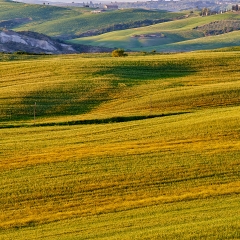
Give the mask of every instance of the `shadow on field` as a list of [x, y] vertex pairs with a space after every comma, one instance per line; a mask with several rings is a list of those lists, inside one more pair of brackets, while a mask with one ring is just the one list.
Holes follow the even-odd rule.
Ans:
[[0, 130], [2, 128], [15, 128], [31, 126], [39, 127], [50, 126], [64, 126], [83, 125], [102, 124], [117, 123], [134, 121], [138, 120], [142, 120], [155, 118], [171, 116], [185, 114], [190, 112], [174, 112], [176, 113], [172, 113], [153, 115], [137, 116], [119, 117], [115, 117], [103, 119], [96, 119], [82, 120], [78, 120], [63, 122], [56, 122], [44, 123], [40, 123], [33, 125], [14, 125], [0, 126]]
[[[13, 109], [11, 113], [11, 120], [26, 120], [33, 119], [34, 110], [37, 117], [77, 115], [87, 113], [101, 104], [110, 100], [112, 92], [117, 91], [121, 91], [121, 86], [131, 87], [132, 86], [146, 83], [151, 80], [159, 80], [169, 78], [178, 78], [192, 74], [195, 71], [187, 65], [178, 61], [164, 61], [162, 62], [158, 60], [148, 61], [140, 60], [142, 61], [128, 61], [114, 62], [108, 67], [104, 67], [99, 71], [91, 73], [90, 72], [85, 81], [82, 76], [75, 82], [65, 82], [55, 86], [46, 86], [45, 88], [34, 91], [25, 96], [22, 100], [19, 106]], [[107, 85], [101, 87], [101, 82], [94, 80], [104, 78]], [[36, 101], [36, 107], [33, 105]], [[89, 76], [93, 76], [92, 80]]]
[[[184, 63], [179, 62], [162, 62], [156, 61], [150, 62], [141, 62], [130, 62], [131, 65], [127, 65], [115, 66], [99, 71], [96, 73], [98, 76], [109, 75], [118, 80], [111, 81], [113, 85], [121, 83], [124, 83], [130, 86], [143, 83], [143, 81], [156, 80], [171, 78], [175, 78], [187, 76], [196, 72], [190, 66]], [[128, 62], [124, 63], [127, 64]]]
[[12, 113], [12, 120], [33, 119], [34, 112], [35, 110], [36, 117], [61, 116], [77, 115], [86, 113], [90, 111], [94, 108], [100, 105], [100, 104], [109, 100], [109, 92], [111, 91], [111, 87], [104, 87], [90, 81], [85, 81], [80, 79], [74, 83], [62, 83], [57, 86], [46, 87], [45, 89], [40, 89], [32, 92], [25, 96], [22, 100], [21, 104], [15, 108], [15, 112]]
[[48, 94], [44, 91], [37, 91], [23, 99], [23, 104], [26, 108], [25, 109], [25, 116], [30, 116], [32, 119], [34, 108], [34, 102], [36, 102], [36, 117], [41, 116], [39, 117], [46, 116], [64, 116], [82, 114], [86, 113], [90, 111], [102, 103], [108, 100], [108, 98], [106, 95], [105, 97], [91, 94], [85, 98], [78, 97], [77, 93], [62, 92], [58, 95], [53, 92]]

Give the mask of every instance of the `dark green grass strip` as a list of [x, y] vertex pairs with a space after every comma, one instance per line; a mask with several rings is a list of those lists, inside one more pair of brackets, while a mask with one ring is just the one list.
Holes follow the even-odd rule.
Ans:
[[115, 117], [103, 119], [95, 119], [83, 120], [79, 120], [63, 122], [55, 122], [45, 123], [31, 124], [14, 125], [10, 125], [0, 126], [0, 129], [9, 128], [13, 128], [30, 127], [34, 127], [55, 126], [69, 126], [76, 125], [103, 124], [114, 123], [127, 122], [132, 121], [149, 119], [153, 118], [170, 116], [184, 114], [189, 113], [191, 112], [177, 112], [175, 113], [171, 113], [154, 115], [136, 116], [130, 116], [126, 117], [122, 116]]

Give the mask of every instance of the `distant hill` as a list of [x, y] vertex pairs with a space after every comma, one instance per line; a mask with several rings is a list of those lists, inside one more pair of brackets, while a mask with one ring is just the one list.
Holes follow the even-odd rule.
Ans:
[[[93, 9], [80, 7], [62, 7], [46, 5], [20, 3], [7, 0], [0, 0], [0, 28], [10, 30], [17, 32], [35, 32], [49, 36], [53, 39], [64, 41], [69, 40], [67, 44], [70, 45], [77, 44], [72, 48], [79, 52], [108, 52], [115, 48], [122, 48], [129, 51], [140, 51], [175, 52], [201, 50], [236, 46], [240, 46], [240, 14], [231, 12], [203, 17], [191, 12], [182, 12], [178, 13], [165, 11], [140, 9], [131, 9], [101, 12], [97, 14], [92, 13]], [[18, 44], [13, 47], [6, 43], [1, 51], [12, 51], [25, 49], [25, 46]], [[36, 52], [42, 51], [44, 49], [30, 49], [25, 50]], [[60, 49], [55, 53], [62, 53]], [[63, 53], [69, 53], [64, 50]]]
[[150, 51], [155, 50], [161, 52], [176, 52], [187, 51], [202, 50], [235, 46], [240, 46], [240, 14], [229, 12], [228, 13], [215, 15], [204, 17], [199, 16], [162, 23], [157, 24], [150, 26], [128, 30], [112, 32], [92, 37], [78, 38], [69, 42], [75, 43], [88, 44], [95, 46], [104, 46], [128, 49], [134, 51]]
[[[185, 17], [185, 13], [173, 13], [166, 11], [153, 10], [133, 9], [110, 11], [103, 12], [99, 14], [93, 14], [91, 8], [75, 7], [61, 7], [46, 5], [28, 4], [10, 1], [8, 0], [0, 0], [0, 26], [9, 28], [16, 31], [32, 31], [42, 33], [56, 38], [67, 39], [75, 38], [90, 31], [99, 31], [101, 33], [115, 30], [123, 29], [134, 27], [144, 26], [154, 24], [157, 22], [168, 21]], [[27, 19], [24, 21], [19, 21], [19, 19]]]

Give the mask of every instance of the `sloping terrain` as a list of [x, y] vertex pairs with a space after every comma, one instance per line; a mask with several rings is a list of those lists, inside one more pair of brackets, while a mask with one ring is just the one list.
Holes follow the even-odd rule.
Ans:
[[[170, 13], [166, 11], [158, 11], [138, 9], [127, 9], [125, 10], [121, 10], [108, 12], [104, 12], [100, 14], [93, 14], [89, 11], [79, 14], [75, 17], [67, 18], [65, 17], [50, 21], [46, 21], [37, 25], [38, 26], [29, 24], [19, 29], [24, 31], [27, 27], [31, 30], [39, 32], [43, 32], [48, 35], [55, 36], [59, 38], [67, 39], [75, 38], [79, 35], [93, 31], [98, 29], [103, 32], [108, 31], [116, 30], [121, 23], [122, 29], [145, 25], [144, 20], [146, 19], [164, 21], [168, 21], [186, 16], [182, 13]], [[76, 11], [74, 8], [72, 11]], [[137, 24], [137, 20], [139, 23]]]
[[[16, 23], [16, 19], [20, 19], [27, 18], [34, 24], [38, 24], [42, 22], [49, 21], [60, 18], [64, 17], [66, 18], [76, 16], [78, 15], [78, 13], [69, 9], [65, 8], [41, 5], [27, 4], [16, 2], [8, 0], [1, 0], [0, 18], [1, 22], [4, 21], [15, 21]], [[28, 23], [26, 22], [19, 22], [20, 25], [24, 25]]]
[[[0, 235], [3, 240], [47, 239], [51, 240], [78, 239], [226, 239], [240, 239], [240, 204], [239, 200], [240, 188], [239, 174], [240, 144], [239, 112], [240, 96], [240, 82], [239, 78], [240, 52], [208, 52], [143, 56], [131, 55], [125, 58], [113, 58], [106, 54], [45, 56], [25, 56], [20, 60], [2, 62], [0, 66], [1, 79], [0, 84], [0, 196]], [[99, 121], [102, 119], [113, 121]]]
[[[172, 13], [165, 11], [160, 11], [137, 9], [104, 12], [100, 14], [91, 14], [92, 9], [73, 7], [74, 8], [66, 7], [60, 7], [45, 5], [41, 5], [27, 4], [5, 0], [1, 0], [0, 17], [0, 26], [5, 27], [11, 27], [12, 30], [21, 31], [32, 31], [63, 39], [72, 38], [84, 33], [95, 30], [105, 31], [111, 31], [116, 28], [119, 23], [122, 29], [131, 27], [131, 23], [134, 27], [142, 25], [154, 23], [154, 21], [168, 21], [170, 20], [184, 17], [185, 13]], [[27, 18], [29, 21], [19, 21]], [[144, 22], [144, 20], [149, 20], [149, 22]]]
[[[1, 0], [0, 17], [0, 26], [5, 32], [10, 29], [19, 32], [34, 32], [47, 35], [55, 38], [63, 40], [75, 38], [81, 36], [97, 35], [105, 32], [114, 31], [118, 29], [123, 29], [154, 24], [160, 22], [164, 22], [186, 17], [184, 13], [172, 13], [165, 11], [160, 11], [137, 9], [103, 12], [100, 14], [92, 14], [91, 9], [74, 7], [60, 7], [45, 5], [41, 5], [27, 4], [5, 0]], [[1, 46], [2, 52], [25, 51], [35, 53], [43, 52], [46, 53], [66, 53], [75, 52], [72, 50], [53, 50], [52, 46], [51, 51], [30, 45], [27, 47], [21, 43], [15, 43], [17, 44], [5, 43]], [[82, 45], [72, 47], [79, 52], [107, 52], [112, 51], [112, 47], [91, 46]], [[67, 47], [68, 44], [64, 45]]]
[[[96, 46], [103, 46], [114, 47], [132, 50], [133, 51], [150, 51], [154, 50], [162, 52], [175, 52], [209, 49], [232, 46], [240, 46], [240, 36], [238, 27], [240, 15], [235, 13], [226, 13], [224, 14], [214, 15], [206, 17], [194, 17], [186, 19], [177, 20], [165, 23], [161, 23], [151, 26], [128, 30], [120, 31], [104, 34], [99, 36], [82, 38], [71, 40], [75, 43], [90, 44]], [[227, 34], [217, 35], [221, 33], [225, 33]], [[214, 36], [209, 37], [209, 35], [213, 35], [214, 32]]]
[[[210, 105], [224, 106], [229, 99], [237, 104], [239, 100], [237, 92], [238, 87], [233, 84], [238, 80], [239, 74], [237, 70], [239, 60], [237, 52], [231, 54], [214, 52], [190, 54], [189, 55], [181, 54], [171, 55], [129, 56], [125, 58], [113, 58], [108, 54], [104, 55], [99, 54], [61, 57], [47, 56], [45, 58], [28, 62], [28, 56], [23, 60], [2, 63], [2, 70], [1, 93], [2, 119], [7, 118], [10, 110], [12, 120], [16, 119], [23, 120], [32, 119], [32, 106], [36, 101], [38, 110], [37, 117], [50, 118], [54, 116], [63, 117], [70, 115], [82, 118], [83, 114], [93, 114], [91, 118], [96, 118], [95, 114], [102, 114], [106, 117], [119, 116], [150, 115], [149, 108], [151, 102], [151, 112], [157, 114], [182, 111], [187, 111]], [[225, 91], [230, 88], [231, 95], [225, 95]], [[232, 83], [222, 84], [227, 79]], [[35, 85], [30, 82], [37, 78]], [[170, 102], [168, 99], [172, 93], [173, 97]], [[191, 86], [202, 86], [195, 89]], [[178, 92], [178, 88], [185, 91]], [[227, 78], [231, 73], [231, 79]], [[151, 100], [147, 96], [151, 94]], [[146, 101], [149, 106], [146, 108]]]
[[[1, 0], [0, 19], [0, 25], [4, 28], [9, 28], [15, 31], [32, 31], [47, 35], [64, 40], [75, 39], [71, 43], [94, 46], [93, 49], [84, 50], [83, 52], [110, 51], [110, 49], [119, 48], [134, 51], [156, 51], [167, 52], [201, 50], [239, 45], [239, 38], [236, 33], [239, 29], [239, 23], [240, 15], [232, 12], [204, 17], [183, 13], [172, 13], [164, 11], [137, 9], [130, 9], [105, 12], [98, 14], [93, 14], [89, 8], [65, 7], [58, 7], [46, 5], [33, 5]], [[221, 38], [213, 37], [220, 34], [229, 34]], [[78, 49], [86, 49], [86, 47], [79, 47]], [[81, 37], [85, 36], [92, 36], [97, 35], [93, 37]], [[213, 36], [210, 38], [206, 37]], [[150, 25], [146, 27], [143, 26]]]
[[31, 21], [33, 20], [30, 18], [13, 18], [15, 19], [5, 20], [1, 20], [0, 23], [0, 27], [3, 28], [7, 29], [11, 29], [19, 25], [30, 22]]

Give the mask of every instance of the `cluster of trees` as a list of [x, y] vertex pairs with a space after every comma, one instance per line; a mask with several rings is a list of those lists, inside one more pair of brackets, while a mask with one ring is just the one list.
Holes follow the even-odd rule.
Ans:
[[211, 15], [219, 13], [208, 8], [203, 8], [200, 13], [201, 16], [208, 16]]
[[[218, 14], [220, 12], [222, 13], [223, 11], [215, 11], [210, 9], [206, 7], [202, 9], [200, 13], [201, 16], [207, 16], [215, 14]], [[240, 6], [237, 4], [232, 6], [232, 11], [240, 11]], [[227, 8], [225, 11], [230, 11], [230, 9], [227, 10]]]
[[212, 22], [208, 24], [202, 26], [198, 26], [193, 29], [204, 32], [205, 36], [211, 35], [215, 35], [227, 33], [233, 31], [235, 31], [240, 30], [240, 21], [238, 20], [220, 20], [222, 21], [218, 21]]

